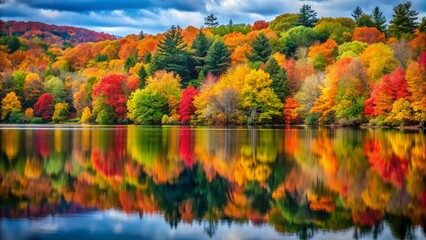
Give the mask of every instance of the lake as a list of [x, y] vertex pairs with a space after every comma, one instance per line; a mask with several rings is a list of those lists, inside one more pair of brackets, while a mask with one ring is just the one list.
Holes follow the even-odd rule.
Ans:
[[114, 126], [36, 125], [0, 125], [0, 238], [5, 239], [288, 239], [426, 239], [426, 136], [425, 132], [377, 129], [277, 128], [237, 128]]

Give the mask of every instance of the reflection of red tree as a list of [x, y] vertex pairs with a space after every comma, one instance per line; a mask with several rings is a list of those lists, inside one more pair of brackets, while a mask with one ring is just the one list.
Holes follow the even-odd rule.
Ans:
[[92, 160], [94, 168], [102, 174], [107, 177], [112, 177], [117, 179], [122, 179], [124, 171], [123, 171], [126, 160], [126, 131], [123, 127], [115, 131], [114, 142], [111, 146], [106, 146], [107, 150], [103, 151], [98, 149], [99, 146], [93, 146], [92, 151]]
[[355, 212], [352, 215], [353, 221], [358, 224], [371, 226], [378, 222], [382, 219], [383, 216], [382, 215], [379, 211], [370, 209], [366, 209], [365, 211]]
[[126, 190], [122, 190], [120, 191], [119, 192], [119, 198], [123, 212], [129, 213], [134, 212], [136, 207], [135, 194]]
[[51, 143], [48, 133], [48, 131], [42, 130], [35, 130], [35, 146], [37, 151], [43, 158], [47, 158], [50, 154], [51, 150], [51, 146], [48, 144]]
[[179, 134], [179, 153], [180, 157], [184, 160], [186, 166], [191, 167], [193, 166], [195, 162], [194, 145], [192, 130], [188, 127], [181, 127]]
[[419, 202], [422, 207], [422, 208], [426, 209], [426, 191], [424, 191], [418, 198]]
[[[395, 155], [394, 151], [390, 155], [384, 154], [385, 150], [381, 148], [381, 143], [377, 140], [373, 140], [375, 141], [370, 141], [365, 144], [364, 147], [365, 154], [369, 157], [369, 161], [372, 166], [370, 167], [378, 172], [385, 181], [389, 181], [398, 187], [402, 189], [407, 172], [408, 172], [409, 162], [406, 158], [401, 158]], [[385, 155], [386, 157], [382, 156]]]

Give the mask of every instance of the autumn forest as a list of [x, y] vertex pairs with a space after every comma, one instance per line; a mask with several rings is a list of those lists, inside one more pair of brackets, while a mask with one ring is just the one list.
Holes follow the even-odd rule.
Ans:
[[233, 125], [258, 124], [297, 124], [353, 126], [426, 126], [426, 18], [420, 18], [409, 1], [393, 7], [392, 19], [386, 19], [378, 6], [370, 13], [355, 5], [351, 16], [335, 18], [328, 17], [318, 18], [315, 9], [308, 5], [303, 5], [298, 13], [284, 13], [269, 22], [262, 20], [249, 24], [227, 23], [221, 25], [213, 14], [206, 16], [204, 28], [171, 26], [167, 32], [154, 35], [141, 33], [120, 37], [79, 28], [57, 26], [34, 22], [0, 21], [0, 79], [1, 123], [51, 123], [150, 124]]

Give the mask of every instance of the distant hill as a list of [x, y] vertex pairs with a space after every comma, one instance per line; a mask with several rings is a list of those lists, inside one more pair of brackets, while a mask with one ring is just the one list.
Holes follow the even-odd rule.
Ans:
[[86, 42], [95, 42], [107, 40], [113, 40], [117, 38], [116, 36], [101, 32], [94, 31], [83, 28], [67, 26], [63, 26], [51, 25], [39, 22], [8, 21], [6, 22], [0, 20], [0, 35], [11, 35], [18, 36], [29, 39], [32, 39], [37, 37], [41, 39], [43, 42], [51, 44], [60, 44], [64, 42], [67, 42], [72, 44]]

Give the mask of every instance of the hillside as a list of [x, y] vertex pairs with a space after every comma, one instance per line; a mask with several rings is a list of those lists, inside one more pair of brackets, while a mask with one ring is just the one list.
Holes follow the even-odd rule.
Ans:
[[[33, 118], [44, 122], [69, 120], [105, 124], [125, 123], [148, 124], [195, 124], [211, 125], [273, 124], [356, 125], [365, 124], [395, 126], [406, 125], [425, 126], [426, 119], [426, 18], [418, 19], [416, 11], [408, 3], [398, 5], [395, 9], [405, 9], [388, 22], [379, 8], [374, 9], [376, 14], [334, 18], [329, 17], [318, 19], [314, 10], [308, 5], [304, 5], [298, 14], [281, 14], [270, 22], [260, 20], [250, 24], [213, 25], [200, 29], [190, 26], [184, 29], [173, 25], [167, 32], [154, 35], [130, 35], [116, 40], [109, 35], [95, 35], [70, 27], [59, 27], [66, 33], [54, 35], [39, 35], [47, 32], [51, 34], [55, 26], [34, 23], [36, 27], [32, 28], [30, 23], [21, 26], [15, 21], [1, 27], [12, 33], [22, 33], [17, 37], [0, 37], [0, 98], [2, 102], [2, 122], [31, 122]], [[103, 38], [108, 40], [78, 43], [74, 45], [61, 45], [62, 37], [78, 41]]]
[[67, 42], [73, 44], [85, 42], [95, 42], [107, 40], [112, 40], [116, 38], [115, 36], [105, 33], [101, 32], [97, 32], [83, 28], [68, 26], [63, 26], [51, 25], [39, 22], [6, 21], [6, 22], [0, 20], [0, 35], [5, 36], [19, 36], [27, 39], [40, 38], [44, 42], [50, 44], [62, 44], [63, 42]]

